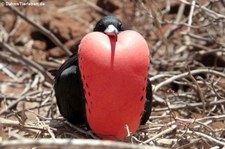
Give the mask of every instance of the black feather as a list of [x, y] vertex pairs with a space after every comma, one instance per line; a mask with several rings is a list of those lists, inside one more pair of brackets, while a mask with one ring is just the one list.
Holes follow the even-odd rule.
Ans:
[[141, 120], [140, 124], [143, 125], [147, 122], [150, 116], [152, 107], [152, 86], [150, 81], [148, 80], [150, 79], [147, 79], [146, 94], [146, 100], [143, 114], [141, 118]]
[[55, 90], [55, 95], [57, 100], [57, 104], [59, 108], [60, 113], [70, 122], [74, 124], [82, 124], [86, 123], [85, 108], [85, 102], [84, 97], [83, 88], [81, 80], [80, 73], [78, 66], [78, 62], [77, 55], [74, 54], [60, 67], [56, 75], [55, 80], [54, 88]]

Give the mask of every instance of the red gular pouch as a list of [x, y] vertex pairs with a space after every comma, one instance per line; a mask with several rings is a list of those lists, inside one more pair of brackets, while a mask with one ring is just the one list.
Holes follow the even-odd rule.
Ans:
[[82, 40], [79, 47], [78, 56], [79, 65], [86, 101], [86, 113], [88, 122], [91, 129], [99, 136], [104, 139], [121, 140], [128, 135], [125, 126], [127, 125], [131, 133], [135, 133], [139, 126], [141, 117], [144, 110], [144, 106], [146, 99], [146, 90], [148, 70], [150, 58], [150, 52], [147, 44], [144, 38], [138, 33], [134, 31], [128, 30], [119, 33], [116, 40], [116, 36], [107, 36], [106, 34], [99, 32], [93, 32], [86, 35]]

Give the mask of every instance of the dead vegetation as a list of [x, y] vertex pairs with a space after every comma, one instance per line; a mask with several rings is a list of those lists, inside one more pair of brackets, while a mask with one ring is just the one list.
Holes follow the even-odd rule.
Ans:
[[[164, 0], [156, 1], [152, 0], [140, 1], [124, 0], [120, 1], [106, 0], [93, 0], [89, 1], [81, 0], [71, 1], [67, 0], [57, 1], [43, 1], [44, 6], [21, 6], [13, 7], [6, 5], [6, 1], [1, 0], [0, 12], [0, 141], [0, 147], [8, 148], [13, 141], [22, 140], [15, 144], [25, 148], [28, 139], [33, 139], [29, 147], [36, 146], [35, 140], [48, 139], [51, 143], [45, 147], [51, 148], [55, 138], [97, 138], [92, 132], [83, 127], [72, 126], [61, 117], [58, 111], [52, 87], [54, 79], [48, 71], [58, 68], [68, 55], [76, 49], [82, 36], [91, 31], [97, 20], [105, 15], [116, 15], [124, 22], [126, 28], [138, 31], [145, 37], [151, 49], [152, 56], [149, 77], [153, 85], [154, 95], [152, 114], [148, 123], [142, 127], [134, 134], [127, 129], [129, 135], [125, 141], [137, 144], [171, 148], [223, 148], [225, 144], [225, 50], [225, 5], [223, 0]], [[16, 0], [12, 2], [24, 2]], [[29, 1], [40, 3], [39, 1]], [[39, 143], [38, 147], [43, 147]]]

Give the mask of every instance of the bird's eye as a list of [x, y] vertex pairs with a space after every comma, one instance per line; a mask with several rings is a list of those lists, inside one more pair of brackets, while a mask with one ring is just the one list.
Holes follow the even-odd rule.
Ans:
[[95, 26], [94, 31], [100, 31], [101, 32], [105, 30], [105, 25], [103, 23], [99, 23]]
[[99, 24], [100, 29], [101, 28], [104, 28], [104, 24]]

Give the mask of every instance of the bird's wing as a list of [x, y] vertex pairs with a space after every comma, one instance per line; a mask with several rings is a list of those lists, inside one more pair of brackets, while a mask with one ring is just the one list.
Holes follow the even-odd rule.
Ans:
[[70, 122], [74, 124], [82, 124], [86, 123], [85, 108], [85, 100], [83, 92], [83, 88], [80, 76], [80, 72], [79, 72], [77, 56], [78, 55], [74, 54], [60, 67], [55, 77], [55, 85], [54, 83], [55, 94], [60, 113]]
[[152, 90], [151, 81], [150, 83], [149, 79], [147, 79], [146, 95], [146, 101], [145, 103], [144, 112], [142, 116], [140, 124], [143, 125], [147, 122], [151, 113], [152, 105]]

